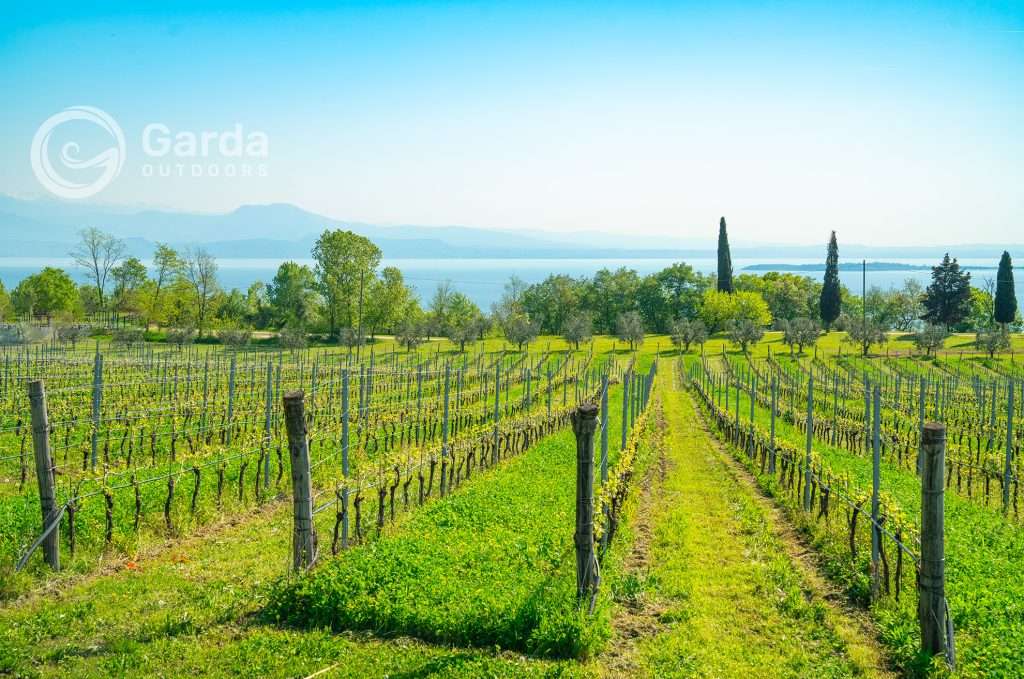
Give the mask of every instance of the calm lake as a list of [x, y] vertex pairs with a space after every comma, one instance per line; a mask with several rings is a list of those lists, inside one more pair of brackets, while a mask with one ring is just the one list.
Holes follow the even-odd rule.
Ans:
[[[514, 274], [528, 283], [539, 282], [552, 273], [589, 277], [602, 268], [628, 267], [642, 275], [658, 271], [678, 261], [670, 258], [660, 259], [438, 259], [384, 258], [383, 265], [401, 268], [408, 283], [416, 288], [421, 297], [427, 301], [439, 282], [449, 280], [454, 288], [465, 293], [485, 310], [501, 296], [506, 281]], [[218, 259], [218, 277], [222, 287], [245, 289], [255, 280], [270, 281], [282, 259]], [[9, 258], [0, 258], [0, 279], [9, 291], [23, 278], [46, 266], [57, 266], [65, 269], [78, 281], [85, 281], [84, 273], [68, 258]], [[887, 288], [901, 285], [905, 278], [914, 278], [926, 286], [930, 279], [930, 270], [867, 272], [867, 285]], [[757, 264], [819, 264], [817, 259], [795, 259], [777, 260], [764, 258], [733, 260], [735, 274], [743, 273], [743, 267]], [[860, 269], [843, 268], [841, 281], [858, 295], [862, 287]], [[717, 263], [714, 258], [688, 259], [687, 264], [702, 272], [710, 273], [716, 270]], [[966, 269], [996, 266], [998, 260], [965, 259], [959, 262]], [[971, 279], [980, 286], [984, 278], [995, 278], [995, 269], [989, 268], [976, 271]], [[930, 259], [885, 259], [892, 262], [930, 266], [938, 263]], [[816, 271], [804, 273], [819, 280], [824, 273]], [[856, 266], [851, 262], [841, 262], [843, 267]], [[302, 263], [312, 266], [312, 260], [298, 260]]]

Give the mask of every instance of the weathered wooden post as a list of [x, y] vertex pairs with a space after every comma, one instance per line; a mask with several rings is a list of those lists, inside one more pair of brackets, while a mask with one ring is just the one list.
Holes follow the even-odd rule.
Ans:
[[1010, 487], [1012, 479], [1013, 445], [1014, 390], [1014, 385], [1012, 377], [1008, 383], [1007, 425], [1005, 459], [1003, 486], [1003, 511], [1004, 515], [1008, 513], [1010, 498]]
[[51, 527], [58, 517], [55, 494], [54, 472], [50, 448], [47, 406], [44, 386], [42, 380], [34, 380], [28, 383], [34, 452], [44, 532], [51, 529], [41, 543], [46, 563], [56, 570], [60, 570], [59, 549], [59, 524]]
[[[606, 372], [602, 377], [602, 382], [600, 412], [601, 439], [600, 460], [600, 475], [602, 487], [607, 483], [608, 479], [608, 376]], [[607, 543], [607, 532], [609, 513], [609, 509], [606, 503], [602, 508], [602, 514], [605, 525], [605, 529], [602, 533], [602, 551]]]
[[500, 414], [500, 400], [501, 392], [500, 388], [501, 384], [500, 376], [501, 374], [501, 363], [499, 359], [495, 367], [495, 375], [494, 414], [494, 430], [493, 435], [492, 466], [496, 466], [499, 458], [499, 448], [500, 434], [499, 430]]
[[777, 394], [778, 385], [777, 382], [777, 376], [773, 373], [771, 383], [771, 402], [770, 425], [769, 460], [769, 473], [774, 474], [776, 470], [776, 449], [775, 442], [776, 432]]
[[445, 365], [444, 378], [443, 407], [442, 430], [441, 465], [440, 492], [442, 497], [446, 494], [447, 488], [447, 471], [449, 450], [448, 449], [450, 405], [450, 364], [446, 361]]
[[302, 390], [286, 392], [283, 398], [290, 457], [293, 492], [293, 569], [298, 570], [308, 569], [317, 561], [317, 538], [312, 513], [311, 477], [306, 424], [304, 413], [304, 394]]
[[806, 420], [806, 434], [804, 479], [803, 496], [803, 507], [805, 511], [811, 511], [811, 489], [810, 487], [812, 475], [811, 466], [811, 457], [813, 437], [813, 374], [808, 379], [807, 405]]
[[921, 551], [918, 615], [923, 651], [932, 655], [944, 652], [951, 667], [955, 659], [951, 648], [947, 647], [947, 630], [949, 623], [946, 612], [944, 560], [944, 484], [946, 429], [942, 423], [929, 422], [923, 427], [921, 451], [923, 460], [922, 492]]
[[873, 453], [873, 474], [871, 504], [871, 534], [872, 538], [871, 565], [871, 592], [873, 600], [877, 600], [879, 594], [880, 576], [880, 571], [879, 567], [881, 543], [880, 518], [880, 439], [880, 387], [876, 384], [873, 391], [872, 449]]
[[229, 371], [228, 394], [228, 401], [226, 439], [227, 446], [232, 444], [232, 427], [234, 403], [236, 368], [236, 357], [232, 354]]
[[926, 391], [927, 387], [926, 378], [922, 375], [920, 382], [918, 413], [919, 426], [918, 431], [919, 441], [917, 462], [916, 469], [919, 476], [923, 473], [923, 466], [924, 462], [923, 455], [923, 436], [925, 421], [925, 411]]
[[103, 383], [103, 359], [98, 347], [98, 340], [97, 343], [97, 349], [94, 360], [93, 388], [92, 399], [92, 420], [91, 449], [91, 466], [94, 470], [97, 464], [98, 446], [98, 439], [101, 416]]
[[596, 592], [598, 585], [596, 556], [594, 548], [593, 526], [594, 494], [593, 482], [594, 476], [594, 433], [597, 425], [598, 405], [586, 403], [579, 406], [572, 412], [572, 424], [577, 446], [576, 511], [576, 525], [574, 539], [576, 555], [577, 587], [577, 597], [580, 602]]
[[349, 527], [349, 490], [348, 486], [349, 468], [349, 439], [350, 417], [349, 413], [350, 405], [350, 393], [349, 371], [346, 367], [342, 372], [342, 444], [341, 448], [342, 460], [342, 470], [344, 481], [342, 492], [342, 527], [341, 545], [343, 550], [348, 547]]
[[273, 369], [272, 362], [268, 360], [266, 368], [265, 393], [264, 414], [264, 438], [266, 449], [266, 453], [264, 459], [263, 484], [265, 489], [269, 489], [270, 479], [270, 470], [272, 419], [273, 377]]
[[627, 373], [622, 379], [623, 387], [622, 416], [621, 437], [620, 450], [625, 450], [627, 439], [629, 431], [629, 412], [631, 373]]

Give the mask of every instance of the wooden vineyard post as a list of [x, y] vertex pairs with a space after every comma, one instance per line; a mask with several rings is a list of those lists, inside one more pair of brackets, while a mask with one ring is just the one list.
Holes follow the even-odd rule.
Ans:
[[807, 407], [806, 424], [806, 435], [804, 481], [803, 494], [803, 507], [805, 511], [811, 511], [811, 490], [810, 486], [812, 473], [811, 468], [811, 454], [813, 438], [813, 374], [808, 379]]
[[349, 370], [346, 368], [342, 370], [342, 442], [341, 448], [342, 462], [342, 472], [344, 479], [344, 484], [342, 490], [342, 511], [341, 544], [342, 549], [346, 549], [348, 545], [349, 531], [349, 490], [348, 486], [349, 468], [349, 432], [350, 424], [349, 420], [350, 398]]
[[622, 380], [624, 390], [623, 394], [622, 409], [622, 415], [621, 438], [620, 450], [625, 450], [628, 433], [628, 423], [629, 413], [628, 415], [630, 391], [631, 374], [627, 373]]
[[1003, 511], [1004, 515], [1008, 513], [1010, 498], [1010, 488], [1012, 477], [1013, 449], [1013, 428], [1014, 406], [1014, 385], [1012, 377], [1008, 383], [1007, 425], [1005, 459], [1003, 486]]
[[[950, 667], [954, 665], [954, 654], [951, 645], [947, 645], [947, 632], [950, 622], [947, 618], [945, 594], [944, 551], [944, 485], [946, 430], [942, 423], [929, 422], [923, 427], [921, 451], [923, 460], [922, 481], [921, 559], [920, 568], [918, 615], [923, 651], [931, 655], [945, 653]], [[952, 642], [951, 629], [948, 633], [948, 640]]]
[[450, 364], [446, 361], [445, 366], [444, 379], [442, 433], [441, 464], [440, 493], [443, 498], [446, 492], [446, 471], [449, 453], [448, 449], [450, 401]]
[[551, 383], [552, 375], [550, 365], [547, 369], [547, 391], [546, 396], [547, 416], [550, 421], [551, 416], [552, 404], [552, 387]]
[[494, 406], [494, 430], [493, 435], [492, 466], [496, 466], [499, 458], [499, 443], [500, 399], [501, 392], [500, 385], [501, 364], [500, 359], [495, 367], [495, 383]]
[[778, 386], [777, 381], [777, 376], [773, 373], [771, 383], [771, 402], [770, 425], [769, 462], [769, 473], [774, 474], [776, 470], [776, 448], [775, 444], [777, 403], [778, 402], [777, 393]]
[[97, 349], [94, 360], [94, 365], [92, 399], [92, 425], [93, 423], [91, 438], [91, 468], [95, 469], [97, 462], [99, 428], [100, 424], [102, 403], [103, 377], [103, 360], [102, 355], [99, 351], [97, 341]]
[[593, 483], [594, 475], [594, 434], [597, 424], [598, 406], [594, 404], [582, 404], [573, 411], [572, 424], [577, 446], [576, 511], [576, 524], [574, 540], [576, 554], [577, 590], [578, 601], [584, 601], [588, 596], [595, 595], [598, 586], [596, 558], [593, 533], [594, 493]]
[[[602, 377], [601, 399], [600, 408], [601, 443], [600, 454], [600, 475], [602, 487], [608, 482], [608, 376], [606, 372]], [[609, 509], [606, 505], [602, 507], [602, 515], [605, 525], [605, 529], [602, 533], [602, 542], [601, 546], [603, 551], [607, 543], [608, 514]]]
[[273, 369], [272, 362], [268, 360], [267, 364], [265, 390], [264, 419], [264, 436], [266, 449], [266, 453], [264, 459], [263, 484], [265, 489], [269, 489], [271, 446], [272, 391], [273, 389]]
[[229, 371], [228, 394], [227, 419], [226, 428], [226, 441], [227, 445], [231, 445], [232, 441], [232, 424], [233, 418], [234, 400], [236, 373], [236, 356], [232, 355]]
[[918, 414], [919, 425], [918, 432], [919, 438], [918, 455], [916, 469], [919, 476], [923, 474], [923, 466], [924, 462], [923, 453], [923, 436], [925, 420], [926, 377], [920, 377], [920, 384]]
[[[50, 449], [49, 428], [45, 390], [42, 380], [32, 380], [28, 385], [34, 451], [44, 533], [58, 518], [55, 495], [54, 472]], [[59, 524], [52, 528], [41, 543], [46, 563], [54, 570], [60, 570], [59, 549]]]
[[286, 429], [288, 438], [293, 492], [293, 556], [292, 565], [294, 570], [304, 570], [309, 568], [315, 563], [317, 556], [317, 537], [312, 518], [311, 477], [307, 434], [304, 410], [304, 394], [302, 390], [289, 391], [283, 396]]
[[872, 537], [871, 566], [871, 592], [873, 600], [877, 600], [879, 594], [880, 576], [879, 566], [881, 541], [880, 520], [880, 403], [880, 388], [876, 383], [873, 392], [872, 449], [873, 453], [872, 460], [873, 469], [871, 507], [871, 533]]

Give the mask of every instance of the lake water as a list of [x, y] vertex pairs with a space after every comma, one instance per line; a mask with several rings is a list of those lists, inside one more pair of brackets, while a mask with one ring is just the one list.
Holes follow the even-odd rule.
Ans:
[[[384, 259], [383, 266], [397, 266], [423, 299], [428, 299], [438, 283], [448, 280], [455, 289], [465, 293], [485, 310], [502, 295], [504, 284], [514, 275], [529, 283], [539, 282], [553, 273], [575, 276], [591, 276], [602, 268], [628, 267], [643, 275], [659, 271], [678, 260], [672, 259]], [[222, 287], [245, 289], [255, 280], [270, 281], [283, 259], [218, 259], [218, 277]], [[0, 279], [9, 291], [22, 279], [46, 266], [62, 267], [80, 283], [86, 279], [70, 258], [16, 258], [0, 258]], [[930, 270], [867, 272], [867, 285], [885, 288], [900, 286], [906, 278], [914, 278], [926, 286], [930, 280]], [[757, 264], [819, 264], [819, 259], [780, 259], [763, 258], [733, 260], [735, 274], [743, 273], [743, 267]], [[858, 295], [861, 289], [861, 272], [845, 267], [840, 274], [841, 281]], [[710, 257], [687, 260], [697, 271], [714, 273], [718, 262]], [[973, 266], [993, 267], [998, 261], [966, 259], [959, 262], [968, 271]], [[977, 286], [986, 278], [995, 278], [995, 270], [990, 268], [976, 271], [972, 278]], [[930, 266], [938, 263], [930, 259], [885, 259], [891, 262]], [[803, 274], [820, 280], [824, 273], [816, 271]], [[312, 266], [312, 260], [298, 260], [302, 263]], [[844, 262], [844, 267], [854, 265]]]

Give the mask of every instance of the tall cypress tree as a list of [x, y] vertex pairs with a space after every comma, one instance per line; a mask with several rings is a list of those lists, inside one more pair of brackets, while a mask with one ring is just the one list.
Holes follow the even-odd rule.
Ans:
[[827, 249], [826, 266], [819, 304], [820, 316], [827, 332], [840, 315], [841, 309], [841, 293], [838, 268], [838, 249], [836, 233], [833, 229]]
[[940, 264], [932, 269], [932, 282], [926, 290], [923, 302], [925, 310], [922, 320], [935, 325], [941, 325], [949, 328], [959, 323], [968, 315], [970, 307], [970, 273], [962, 271], [955, 257], [951, 259], [947, 253]]
[[718, 240], [718, 248], [717, 291], [731, 293], [734, 291], [733, 282], [733, 271], [726, 227], [726, 221], [723, 216], [720, 220]]
[[1005, 325], [1014, 321], [1016, 315], [1017, 307], [1011, 257], [1008, 252], [1004, 251], [999, 262], [994, 307], [994, 318], [996, 322]]

